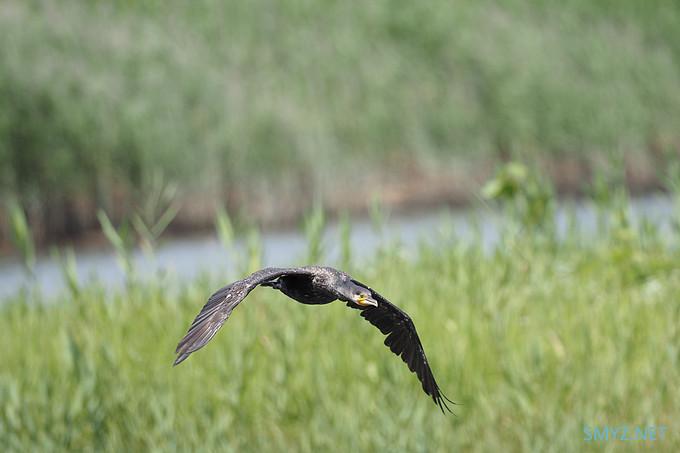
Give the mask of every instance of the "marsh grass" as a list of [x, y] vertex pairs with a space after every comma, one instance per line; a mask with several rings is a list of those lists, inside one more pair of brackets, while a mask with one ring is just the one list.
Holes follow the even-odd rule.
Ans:
[[368, 8], [364, 2], [295, 2], [273, 6], [268, 2], [131, 2], [5, 0], [0, 15], [0, 191], [20, 194], [23, 202], [57, 205], [78, 195], [106, 209], [122, 194], [132, 199], [148, 174], [159, 168], [183, 190], [212, 196], [228, 191], [238, 193], [243, 207], [262, 198], [304, 199], [311, 192], [324, 197], [357, 182], [357, 176], [409, 168], [424, 172], [433, 167], [443, 171], [469, 159], [523, 152], [530, 159], [540, 154], [609, 158], [607, 152], [620, 155], [657, 146], [677, 151], [680, 116], [680, 9], [674, 0], [572, 1], [556, 6], [542, 0], [501, 2], [436, 0], [424, 3], [375, 1]]
[[447, 395], [457, 402], [456, 416], [444, 416], [423, 394], [415, 377], [384, 346], [375, 329], [341, 304], [320, 307], [296, 305], [275, 292], [256, 289], [209, 345], [175, 369], [171, 367], [175, 345], [209, 294], [226, 281], [205, 275], [190, 283], [172, 283], [173, 279], [136, 282], [111, 293], [91, 283], [65, 295], [41, 295], [36, 291], [5, 301], [0, 309], [0, 343], [4, 348], [0, 365], [0, 443], [5, 451], [63, 450], [138, 451], [320, 451], [576, 451], [635, 446], [584, 442], [583, 425], [668, 425], [667, 439], [648, 445], [664, 451], [678, 451], [680, 411], [680, 320], [678, 254], [676, 240], [636, 229], [630, 222], [609, 223], [596, 241], [586, 241], [576, 232], [561, 241], [541, 240], [510, 227], [494, 251], [484, 251], [480, 242], [462, 243], [451, 234], [437, 247], [422, 244], [415, 259], [406, 259], [397, 247], [385, 247], [374, 259], [359, 266], [356, 277], [369, 283], [412, 315], [437, 378]]
[[27, 221], [26, 215], [22, 207], [16, 200], [11, 198], [6, 204], [9, 218], [10, 230], [10, 239], [15, 249], [19, 252], [23, 268], [27, 275], [33, 276], [36, 258], [35, 246], [30, 228]]

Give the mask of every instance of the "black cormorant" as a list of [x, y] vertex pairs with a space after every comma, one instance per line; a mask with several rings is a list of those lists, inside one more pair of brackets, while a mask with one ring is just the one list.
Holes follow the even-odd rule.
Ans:
[[442, 393], [435, 380], [413, 322], [407, 314], [368, 286], [353, 279], [347, 274], [331, 267], [308, 266], [295, 268], [266, 268], [255, 272], [246, 278], [234, 282], [220, 289], [211, 296], [191, 325], [187, 333], [177, 346], [175, 365], [180, 363], [211, 340], [230, 315], [234, 308], [257, 286], [267, 286], [278, 290], [293, 299], [304, 304], [326, 304], [339, 299], [344, 302], [351, 308], [361, 310], [361, 316], [379, 329], [386, 337], [384, 343], [407, 364], [410, 370], [415, 373], [422, 384], [423, 389], [443, 411], [448, 410], [447, 401], [455, 404]]

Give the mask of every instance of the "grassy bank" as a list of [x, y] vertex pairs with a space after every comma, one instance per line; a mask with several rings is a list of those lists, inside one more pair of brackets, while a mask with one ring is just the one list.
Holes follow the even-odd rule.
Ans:
[[[385, 177], [402, 180], [436, 171], [440, 174], [464, 161], [505, 154], [566, 154], [580, 158], [621, 156], [622, 152], [677, 149], [680, 108], [680, 7], [673, 0], [596, 2], [576, 0], [553, 5], [541, 0], [526, 2], [459, 1], [403, 2], [298, 2], [273, 5], [269, 2], [119, 2], [6, 0], [0, 11], [0, 191], [17, 193], [49, 232], [71, 234], [96, 224], [96, 207], [104, 207], [117, 219], [128, 213], [150, 174], [160, 170], [186, 194], [199, 193], [202, 200], [225, 200], [231, 209], [257, 218], [252, 206], [271, 209], [309, 202], [311, 192], [327, 199], [340, 188], [359, 184], [378, 190]], [[190, 205], [185, 218], [195, 216]]]
[[677, 237], [662, 237], [649, 225], [637, 231], [613, 210], [604, 214], [613, 221], [592, 241], [574, 231], [565, 241], [556, 242], [545, 224], [531, 231], [508, 228], [497, 251], [486, 254], [478, 243], [463, 244], [446, 235], [437, 249], [421, 246], [417, 258], [407, 259], [396, 247], [386, 247], [368, 263], [354, 263], [356, 277], [370, 283], [412, 315], [438, 381], [446, 393], [457, 402], [456, 417], [443, 415], [422, 393], [414, 375], [382, 345], [379, 332], [341, 304], [324, 307], [300, 306], [264, 289], [256, 290], [236, 312], [211, 344], [176, 369], [171, 367], [174, 347], [210, 291], [230, 278], [210, 276], [179, 286], [170, 275], [109, 294], [94, 286], [72, 287], [70, 295], [23, 295], [0, 306], [0, 343], [4, 348], [0, 365], [0, 443], [6, 451], [64, 450], [143, 451], [320, 451], [580, 451], [638, 447], [636, 443], [584, 441], [584, 425], [668, 425], [666, 438], [649, 444], [662, 452], [680, 449], [680, 348], [680, 318]]

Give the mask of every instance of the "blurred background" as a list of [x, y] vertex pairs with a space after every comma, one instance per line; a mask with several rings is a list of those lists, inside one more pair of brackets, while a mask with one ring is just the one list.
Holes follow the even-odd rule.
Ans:
[[101, 207], [117, 222], [135, 209], [157, 173], [177, 187], [181, 208], [170, 228], [179, 231], [211, 228], [215, 203], [250, 222], [275, 225], [295, 223], [316, 197], [328, 210], [364, 210], [373, 193], [393, 205], [468, 201], [498, 161], [519, 157], [543, 166], [561, 190], [582, 193], [598, 167], [616, 165], [636, 190], [659, 188], [658, 162], [677, 152], [680, 109], [678, 12], [673, 1], [571, 2], [558, 6], [542, 1], [523, 2], [374, 2], [370, 5], [342, 2], [295, 2], [291, 4], [210, 2], [4, 2], [2, 9], [0, 160], [2, 193], [18, 197], [29, 216], [37, 240], [43, 243], [81, 237], [99, 228], [95, 212]]
[[[154, 450], [307, 451], [326, 449], [381, 451], [517, 450], [560, 451], [614, 446], [584, 441], [583, 425], [669, 425], [669, 436], [653, 445], [671, 451], [680, 448], [678, 383], [680, 291], [680, 5], [672, 0], [471, 1], [163, 1], [1, 0], [0, 11], [0, 259], [0, 444], [12, 451], [150, 449]], [[299, 307], [261, 289], [232, 317], [215, 341], [176, 370], [171, 368], [174, 347], [207, 297], [220, 286], [264, 265], [332, 264], [347, 269], [411, 313], [442, 389], [457, 403], [457, 417], [443, 417], [421, 392], [416, 379], [381, 343], [380, 334], [341, 307]]]

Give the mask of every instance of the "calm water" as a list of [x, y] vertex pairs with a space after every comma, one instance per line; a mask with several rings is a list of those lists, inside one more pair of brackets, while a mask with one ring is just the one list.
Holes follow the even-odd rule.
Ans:
[[[366, 219], [353, 220], [351, 229], [352, 255], [355, 262], [372, 254], [380, 244], [399, 242], [403, 247], [404, 253], [414, 253], [419, 242], [433, 243], [441, 237], [451, 235], [460, 241], [470, 240], [478, 233], [486, 249], [491, 249], [498, 241], [504, 218], [491, 208], [467, 209], [441, 208], [402, 216], [389, 216], [379, 233]], [[231, 269], [229, 257], [214, 235], [171, 240], [161, 245], [157, 251], [155, 259], [150, 259], [140, 252], [135, 252], [134, 261], [140, 278], [150, 278], [161, 271], [175, 279], [191, 279], [204, 272], [217, 276]], [[300, 231], [264, 232], [262, 243], [264, 253], [263, 262], [265, 266], [287, 266], [300, 264], [305, 257], [306, 241]], [[107, 287], [114, 288], [123, 284], [123, 276], [112, 250], [76, 250], [77, 270], [80, 281], [96, 280]], [[670, 230], [674, 204], [669, 197], [661, 195], [637, 198], [632, 201], [631, 211], [634, 222], [648, 221], [666, 232]], [[598, 214], [591, 203], [565, 201], [560, 204], [557, 214], [558, 229], [563, 235], [566, 230], [570, 213], [574, 214], [578, 228], [585, 233], [595, 234]], [[39, 257], [35, 271], [35, 279], [45, 293], [56, 293], [65, 288], [58, 262], [49, 255]], [[16, 258], [5, 258], [0, 261], [0, 298], [16, 293], [29, 282]], [[329, 263], [336, 263], [339, 256], [338, 226], [332, 224], [326, 230], [324, 241]], [[238, 243], [237, 247], [243, 248], [243, 243]]]

